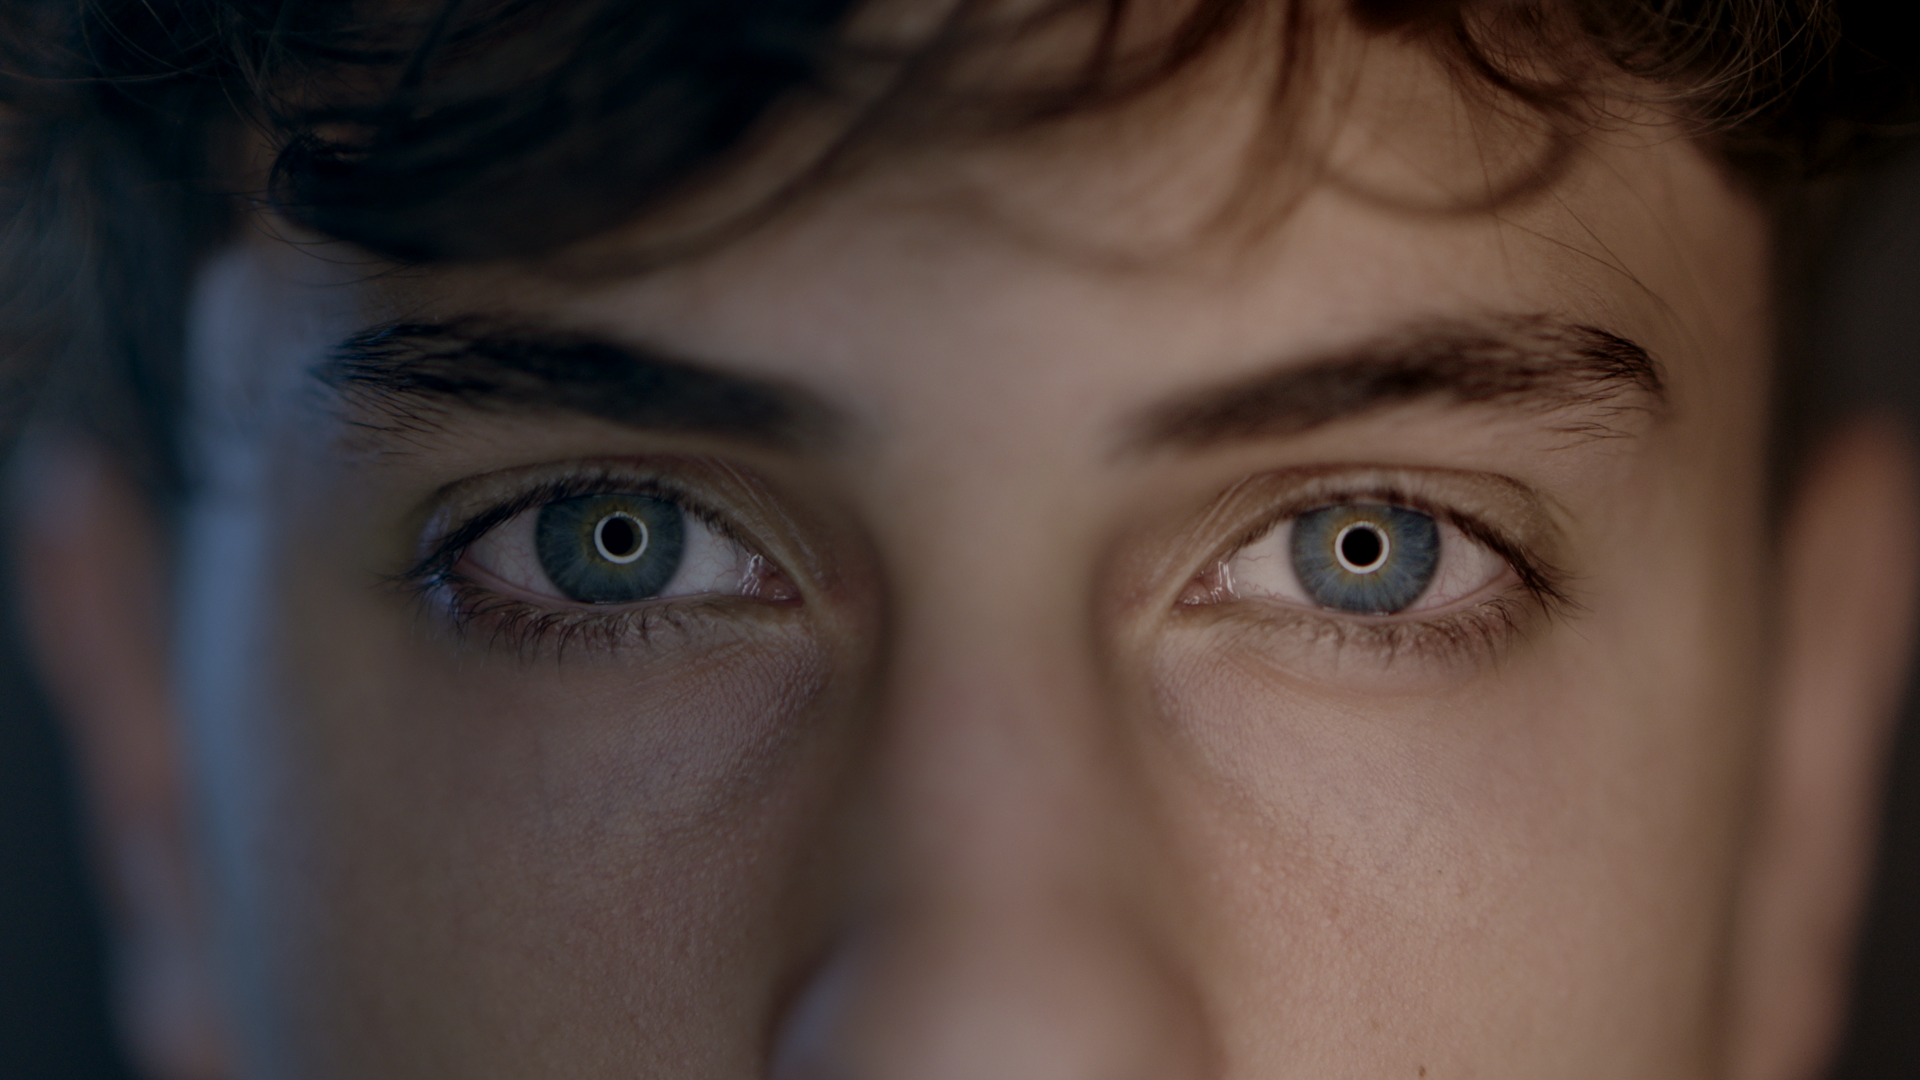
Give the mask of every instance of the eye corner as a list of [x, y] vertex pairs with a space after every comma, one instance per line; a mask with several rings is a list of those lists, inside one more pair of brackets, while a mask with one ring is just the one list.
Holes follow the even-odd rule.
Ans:
[[804, 596], [794, 579], [783, 569], [765, 556], [756, 552], [749, 554], [742, 575], [740, 596], [763, 603], [798, 605], [804, 603]]
[[1238, 599], [1233, 589], [1229, 556], [1214, 559], [1202, 570], [1188, 579], [1175, 601], [1177, 608], [1197, 608], [1217, 605]]
[[1390, 656], [1489, 655], [1501, 641], [1528, 633], [1535, 615], [1559, 616], [1577, 609], [1562, 572], [1501, 531], [1434, 499], [1409, 497], [1396, 485], [1393, 490], [1322, 492], [1261, 516], [1252, 535], [1215, 556], [1187, 580], [1175, 599], [1175, 610], [1195, 613], [1211, 607], [1234, 623], [1282, 628], [1296, 640], [1346, 651], [1361, 647]]

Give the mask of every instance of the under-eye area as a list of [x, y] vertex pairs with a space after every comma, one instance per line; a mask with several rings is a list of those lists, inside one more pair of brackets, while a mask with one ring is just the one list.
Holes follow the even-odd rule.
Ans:
[[458, 629], [481, 629], [491, 640], [521, 648], [551, 644], [596, 644], [610, 647], [647, 641], [660, 628], [686, 629], [691, 622], [738, 621], [801, 604], [800, 590], [743, 517], [720, 508], [724, 501], [658, 469], [598, 465], [511, 471], [452, 486], [430, 514], [419, 547], [422, 557], [402, 578]]
[[1177, 608], [1190, 616], [1204, 615], [1261, 635], [1277, 632], [1296, 643], [1369, 649], [1390, 656], [1413, 652], [1453, 658], [1502, 646], [1541, 616], [1571, 609], [1562, 571], [1550, 557], [1552, 530], [1525, 487], [1504, 478], [1438, 471], [1358, 469], [1350, 472], [1290, 471], [1251, 479], [1227, 494], [1214, 519], [1246, 522], [1186, 584]]

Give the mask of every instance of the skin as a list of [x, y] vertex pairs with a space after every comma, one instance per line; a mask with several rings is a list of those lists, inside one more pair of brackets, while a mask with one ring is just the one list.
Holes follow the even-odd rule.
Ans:
[[[1869, 838], [1876, 757], [1903, 677], [1917, 526], [1908, 452], [1884, 427], [1851, 425], [1811, 458], [1781, 525], [1768, 510], [1769, 234], [1763, 214], [1700, 149], [1646, 115], [1590, 132], [1546, 189], [1487, 209], [1433, 213], [1527, 156], [1525, 131], [1491, 138], [1441, 69], [1381, 45], [1356, 62], [1360, 89], [1321, 147], [1338, 169], [1287, 182], [1285, 211], [1223, 235], [1202, 212], [1232, 190], [1254, 95], [1208, 83], [1144, 116], [991, 146], [902, 153], [716, 253], [648, 275], [581, 274], [647, 239], [630, 229], [548, 264], [397, 270], [261, 219], [208, 266], [196, 290], [194, 435], [208, 478], [182, 529], [175, 566], [109, 462], [83, 444], [49, 441], [28, 465], [27, 580], [50, 680], [73, 714], [126, 932], [125, 1014], [155, 1075], [272, 1077], [743, 1076], [893, 1078], [1804, 1077], [1830, 1042]], [[562, 644], [483, 619], [461, 628], [443, 594], [396, 586], [452, 499], [455, 517], [585, 463], [683, 484], [781, 569], [797, 600], [682, 599], [645, 634], [584, 631]], [[481, 315], [644, 347], [808, 395], [836, 430], [796, 445], [632, 426], [556, 409], [409, 404], [405, 416], [321, 387], [310, 372], [334, 341], [370, 325]], [[1299, 429], [1143, 442], [1151, 417], [1222, 387], [1309, 367], [1417, 328], [1540, 315], [1637, 341], [1658, 364], [1665, 390], [1575, 405], [1421, 397]], [[1208, 573], [1277, 508], [1388, 489], [1481, 524], [1557, 570], [1563, 603], [1531, 600], [1506, 568], [1446, 612], [1367, 620], [1266, 597], [1200, 604]]]

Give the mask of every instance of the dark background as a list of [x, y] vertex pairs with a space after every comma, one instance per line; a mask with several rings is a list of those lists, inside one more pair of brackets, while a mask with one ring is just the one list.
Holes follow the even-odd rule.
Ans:
[[[104, 943], [81, 846], [74, 786], [55, 725], [25, 670], [9, 587], [0, 583], [0, 1080], [124, 1080], [130, 1076], [105, 1017]], [[1920, 158], [1889, 166], [1834, 231], [1841, 255], [1821, 289], [1820, 316], [1809, 339], [1819, 381], [1841, 399], [1899, 411], [1920, 431]], [[1855, 1006], [1834, 1077], [1844, 1080], [1920, 1077], [1920, 709], [1911, 690], [1899, 737], [1888, 764], [1889, 782], [1879, 869], [1857, 962]]]

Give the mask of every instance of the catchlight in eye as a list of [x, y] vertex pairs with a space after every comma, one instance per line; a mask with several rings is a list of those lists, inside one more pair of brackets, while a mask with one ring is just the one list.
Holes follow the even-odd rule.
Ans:
[[535, 530], [535, 544], [540, 566], [554, 586], [569, 598], [582, 603], [627, 603], [654, 597], [671, 581], [683, 561], [685, 522], [682, 510], [672, 502], [646, 495], [630, 493], [606, 493], [558, 500], [541, 508]]
[[632, 564], [645, 553], [649, 540], [649, 532], [644, 522], [624, 511], [615, 511], [600, 519], [594, 529], [594, 541], [596, 552], [605, 560], [620, 565]]
[[1324, 507], [1299, 515], [1293, 522], [1289, 545], [1293, 571], [1308, 597], [1323, 608], [1359, 614], [1389, 614], [1399, 612], [1418, 600], [1434, 579], [1440, 556], [1439, 528], [1432, 517], [1421, 512], [1388, 505], [1360, 504]]
[[1350, 573], [1358, 575], [1370, 574], [1384, 566], [1391, 551], [1391, 543], [1385, 532], [1372, 522], [1361, 521], [1344, 525], [1336, 537], [1333, 546], [1336, 557], [1341, 567]]

